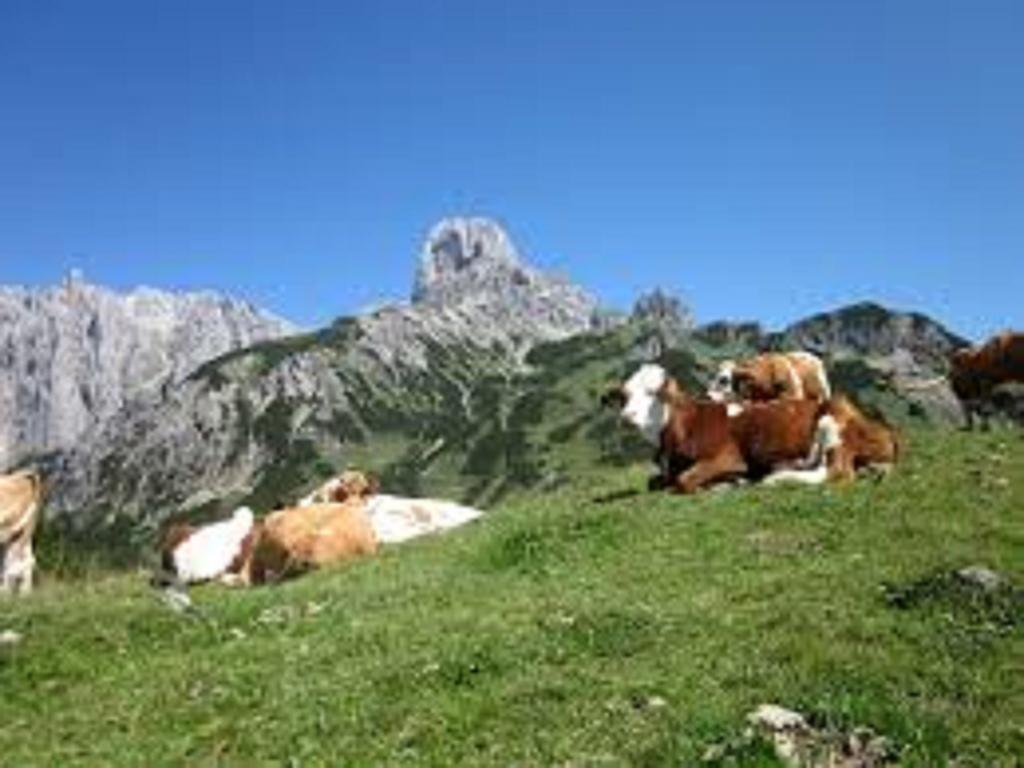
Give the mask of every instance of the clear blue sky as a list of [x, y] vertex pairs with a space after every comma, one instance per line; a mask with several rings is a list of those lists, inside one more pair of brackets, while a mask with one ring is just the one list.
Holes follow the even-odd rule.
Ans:
[[530, 0], [312, 2], [148, 0], [73, 2], [0, 1], [0, 283], [51, 284], [76, 265], [97, 283], [228, 290], [310, 326], [382, 299], [407, 296], [421, 239], [434, 220], [449, 214], [493, 215], [535, 263], [567, 273], [612, 306], [628, 307], [638, 292], [659, 285], [685, 296], [702, 320], [751, 317], [777, 327], [811, 312], [866, 298], [927, 312], [972, 336], [1024, 321], [1024, 3], [1019, 0], [849, 2], [737, 0], [611, 2]]

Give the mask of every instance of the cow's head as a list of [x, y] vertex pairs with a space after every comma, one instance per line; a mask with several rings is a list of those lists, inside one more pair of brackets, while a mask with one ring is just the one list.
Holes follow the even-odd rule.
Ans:
[[682, 392], [661, 366], [654, 364], [644, 364], [620, 386], [609, 390], [602, 398], [602, 403], [619, 408], [621, 418], [637, 428], [650, 443], [657, 445], [660, 439], [660, 433], [669, 420], [669, 402], [671, 398], [681, 396]]
[[720, 364], [707, 389], [707, 394], [710, 399], [716, 402], [726, 402], [735, 398], [734, 381], [734, 377], [736, 366], [735, 362], [731, 360], [726, 360]]
[[375, 476], [366, 474], [357, 470], [346, 470], [338, 476], [336, 485], [331, 492], [331, 500], [335, 502], [342, 502], [351, 498], [365, 498], [376, 494], [379, 490], [379, 484]]
[[739, 401], [772, 399], [778, 395], [772, 388], [765, 386], [763, 377], [759, 377], [756, 361], [747, 361], [737, 362], [729, 360], [721, 363], [707, 390], [708, 397], [715, 402], [734, 403]]

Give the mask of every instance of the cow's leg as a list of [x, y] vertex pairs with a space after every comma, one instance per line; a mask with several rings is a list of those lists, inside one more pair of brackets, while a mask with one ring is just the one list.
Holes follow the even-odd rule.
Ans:
[[964, 419], [964, 423], [962, 428], [966, 431], [972, 431], [974, 428], [974, 415], [973, 411], [974, 407], [974, 400], [962, 399], [959, 402]]
[[31, 593], [33, 586], [33, 582], [35, 562], [34, 554], [32, 550], [31, 541], [29, 541], [26, 547], [22, 562], [22, 569], [20, 591], [26, 594]]
[[10, 595], [14, 593], [17, 585], [17, 554], [15, 542], [9, 542], [3, 554], [2, 569], [2, 580], [0, 580], [0, 594], [6, 595]]
[[833, 481], [852, 481], [856, 476], [854, 457], [851, 451], [845, 446], [841, 446], [830, 453], [828, 465], [828, 478]]
[[989, 431], [991, 428], [991, 420], [995, 415], [995, 410], [994, 403], [990, 396], [988, 396], [978, 404], [978, 412], [981, 424], [982, 431]]
[[9, 546], [4, 557], [2, 590], [4, 594], [15, 594], [23, 584], [27, 584], [25, 591], [31, 591], [31, 569], [33, 564], [30, 552], [27, 559], [16, 542]]
[[673, 488], [676, 492], [687, 494], [693, 493], [716, 480], [731, 478], [745, 473], [747, 469], [745, 462], [737, 454], [723, 453], [709, 459], [699, 461], [676, 478]]

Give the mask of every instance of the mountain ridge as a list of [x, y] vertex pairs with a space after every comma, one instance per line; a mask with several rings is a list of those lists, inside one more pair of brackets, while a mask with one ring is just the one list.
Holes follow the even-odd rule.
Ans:
[[58, 287], [0, 286], [0, 468], [23, 460], [29, 455], [67, 449], [99, 427], [116, 412], [142, 398], [157, 396], [163, 387], [182, 381], [199, 364], [228, 350], [297, 331], [298, 327], [245, 301], [211, 291], [171, 292], [143, 286], [123, 293], [85, 281], [80, 272], [72, 272]]

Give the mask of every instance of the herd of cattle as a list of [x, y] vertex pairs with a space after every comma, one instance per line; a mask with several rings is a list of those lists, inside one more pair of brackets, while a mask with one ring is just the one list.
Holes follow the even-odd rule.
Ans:
[[[649, 485], [688, 494], [722, 481], [753, 480], [771, 484], [786, 481], [814, 484], [852, 478], [862, 468], [889, 469], [900, 455], [900, 437], [888, 423], [865, 415], [844, 395], [833, 392], [822, 361], [809, 352], [766, 353], [744, 361], [722, 363], [705, 393], [690, 395], [660, 365], [644, 364], [622, 384], [608, 389], [601, 402], [618, 408], [622, 419], [636, 427], [654, 448], [658, 472]], [[313, 567], [376, 552], [380, 544], [391, 544], [461, 525], [482, 516], [482, 511], [445, 501], [401, 497], [380, 493], [375, 480], [357, 471], [345, 471], [290, 507], [272, 511], [260, 520], [246, 506], [236, 510], [229, 519], [199, 527], [175, 524], [166, 531], [160, 546], [162, 578], [183, 584], [215, 580], [244, 586], [274, 581]], [[0, 477], [0, 548], [4, 548], [1, 592], [31, 592], [35, 562], [32, 545], [42, 506], [43, 484], [36, 470], [24, 470]], [[978, 347], [956, 351], [951, 358], [949, 378], [971, 427], [975, 413], [985, 416], [994, 389], [1007, 382], [1024, 382], [1024, 334], [1004, 333]]]

